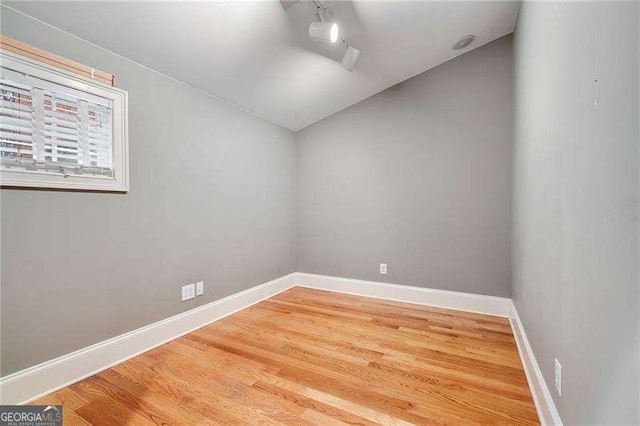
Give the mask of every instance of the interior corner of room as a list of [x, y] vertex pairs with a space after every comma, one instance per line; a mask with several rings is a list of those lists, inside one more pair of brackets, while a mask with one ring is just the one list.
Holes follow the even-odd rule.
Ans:
[[146, 424], [161, 418], [167, 424], [339, 424], [600, 424], [640, 424], [640, 2], [451, 1], [379, 2], [314, 0], [253, 2], [3, 2], [0, 6], [1, 99], [0, 112], [0, 413], [22, 404], [63, 407], [65, 424]]

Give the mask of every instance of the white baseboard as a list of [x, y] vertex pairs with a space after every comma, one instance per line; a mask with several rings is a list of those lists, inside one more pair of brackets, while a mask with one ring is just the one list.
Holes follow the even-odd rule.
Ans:
[[513, 302], [506, 298], [449, 291], [303, 273], [293, 273], [177, 315], [4, 377], [0, 378], [0, 405], [27, 403], [83, 379], [197, 329], [275, 295], [292, 287], [299, 286], [369, 297], [465, 311], [510, 318], [514, 335], [541, 421], [545, 425], [562, 425], [561, 421], [525, 334]]
[[71, 353], [12, 374], [4, 377], [0, 378], [0, 405], [27, 403], [83, 379], [190, 332], [277, 294], [294, 286], [294, 273], [282, 277], [163, 320]]
[[304, 273], [296, 273], [295, 283], [300, 286], [339, 292], [356, 295], [445, 308], [459, 310], [509, 318], [511, 314], [511, 300], [507, 298], [433, 289], [427, 288], [361, 280]]
[[510, 320], [514, 336], [529, 385], [538, 413], [538, 415], [543, 426], [552, 425], [562, 426], [562, 422], [551, 395], [528, 340], [519, 316], [514, 304], [511, 300], [511, 307], [512, 311]]

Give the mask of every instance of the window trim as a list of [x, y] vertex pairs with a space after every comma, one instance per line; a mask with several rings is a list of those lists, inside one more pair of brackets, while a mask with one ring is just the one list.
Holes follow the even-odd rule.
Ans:
[[128, 100], [128, 93], [121, 89], [103, 84], [67, 71], [15, 53], [2, 50], [0, 56], [2, 67], [60, 85], [111, 100], [113, 104], [113, 160], [114, 174], [113, 178], [78, 175], [65, 176], [36, 171], [4, 169], [0, 167], [0, 187], [40, 188], [122, 192], [127, 192], [129, 188]]

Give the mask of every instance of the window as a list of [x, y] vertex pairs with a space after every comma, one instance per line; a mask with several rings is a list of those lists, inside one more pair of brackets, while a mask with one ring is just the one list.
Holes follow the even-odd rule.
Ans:
[[2, 51], [0, 86], [0, 180], [1, 186], [33, 187], [115, 191], [128, 191], [128, 157], [127, 92], [108, 86], [18, 54]]

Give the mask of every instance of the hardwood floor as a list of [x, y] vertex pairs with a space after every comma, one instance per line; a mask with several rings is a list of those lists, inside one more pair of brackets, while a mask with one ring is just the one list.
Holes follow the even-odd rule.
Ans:
[[36, 401], [35, 404], [63, 404], [65, 424], [297, 424], [337, 425], [342, 424], [538, 424], [538, 419], [508, 320], [504, 318], [380, 300], [296, 287], [267, 300]]

